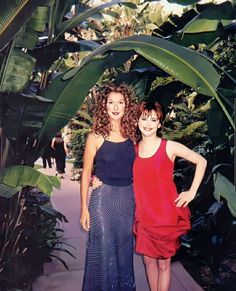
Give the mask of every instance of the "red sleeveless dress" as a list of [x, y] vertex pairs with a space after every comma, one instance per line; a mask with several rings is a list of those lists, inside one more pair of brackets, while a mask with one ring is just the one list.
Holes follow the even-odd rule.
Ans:
[[141, 158], [138, 154], [138, 144], [136, 150], [137, 155], [133, 165], [134, 184], [135, 200], [136, 204], [134, 230], [136, 241], [135, 250], [139, 253], [153, 258], [164, 259], [171, 257], [175, 254], [180, 245], [180, 236], [187, 233], [190, 228], [190, 211], [188, 207], [177, 207], [174, 201], [178, 196], [175, 184], [173, 178], [174, 163], [169, 158], [166, 152], [166, 148], [167, 140], [162, 139], [159, 147], [154, 155], [148, 158]]

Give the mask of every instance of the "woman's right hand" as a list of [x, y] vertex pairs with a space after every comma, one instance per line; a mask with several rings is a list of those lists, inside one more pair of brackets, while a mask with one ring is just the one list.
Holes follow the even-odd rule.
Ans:
[[83, 209], [81, 213], [80, 222], [81, 225], [84, 230], [89, 231], [90, 227], [90, 215], [88, 209]]
[[95, 175], [92, 180], [92, 188], [93, 190], [103, 185], [102, 181], [97, 177]]

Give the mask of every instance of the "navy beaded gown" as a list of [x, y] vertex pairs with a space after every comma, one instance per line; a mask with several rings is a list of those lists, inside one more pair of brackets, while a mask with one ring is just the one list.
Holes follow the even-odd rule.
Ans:
[[134, 203], [132, 179], [132, 169], [135, 156], [134, 146], [132, 141], [130, 139], [118, 143], [105, 140], [97, 152], [95, 159], [96, 165], [96, 175], [103, 183], [103, 185], [92, 191], [89, 205], [90, 221], [90, 227], [87, 245], [85, 269], [82, 291], [135, 291], [135, 285], [133, 263], [133, 235], [132, 230], [134, 219]]

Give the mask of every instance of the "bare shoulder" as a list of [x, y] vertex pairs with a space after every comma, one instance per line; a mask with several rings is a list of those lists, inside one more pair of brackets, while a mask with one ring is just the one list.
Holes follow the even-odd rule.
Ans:
[[86, 144], [91, 145], [93, 145], [96, 149], [100, 147], [104, 140], [104, 138], [100, 135], [96, 134], [92, 132], [88, 132], [90, 133], [88, 134]]
[[185, 155], [187, 150], [187, 152], [190, 151], [186, 146], [180, 143], [175, 141], [167, 140], [166, 150], [167, 154], [173, 162], [176, 156], [180, 156], [180, 157]]
[[186, 147], [184, 145], [178, 142], [170, 140], [167, 140], [167, 147], [171, 150], [173, 150], [177, 148]]
[[181, 143], [174, 141], [168, 140], [167, 145], [171, 151], [176, 152], [190, 150], [188, 147]]

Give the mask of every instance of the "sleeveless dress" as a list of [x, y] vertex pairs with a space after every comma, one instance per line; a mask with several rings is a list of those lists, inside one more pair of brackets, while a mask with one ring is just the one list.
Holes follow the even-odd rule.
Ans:
[[85, 269], [82, 291], [131, 291], [135, 290], [135, 286], [133, 264], [133, 234], [132, 230], [134, 219], [134, 202], [132, 170], [135, 156], [135, 149], [132, 141], [129, 139], [118, 143], [105, 140], [97, 152], [95, 157], [96, 169], [95, 175], [103, 182], [103, 185], [92, 191], [89, 205], [90, 221], [90, 227], [87, 245]]
[[56, 171], [60, 174], [61, 174], [65, 173], [66, 159], [66, 153], [64, 147], [64, 140], [61, 138], [55, 138], [54, 148], [55, 147], [54, 153], [56, 165]]
[[180, 236], [186, 233], [190, 228], [190, 211], [188, 207], [177, 207], [174, 201], [178, 196], [175, 184], [173, 178], [174, 163], [169, 158], [166, 152], [166, 147], [167, 141], [162, 139], [159, 147], [153, 156], [146, 158], [139, 157], [138, 152], [138, 145], [136, 149], [137, 153], [133, 168], [135, 200], [136, 206], [135, 215], [134, 232], [136, 239], [136, 244], [135, 249], [138, 253], [159, 259], [164, 259], [172, 257], [176, 252], [180, 245]]

